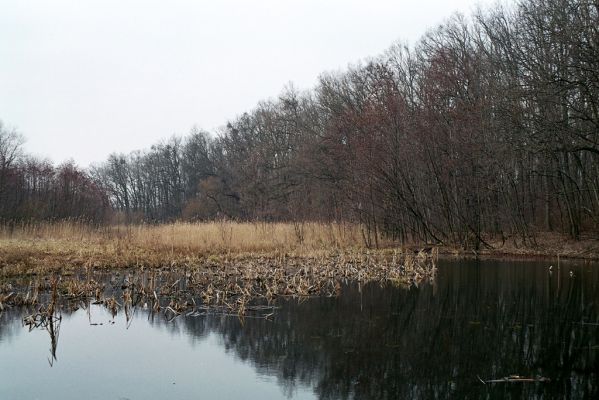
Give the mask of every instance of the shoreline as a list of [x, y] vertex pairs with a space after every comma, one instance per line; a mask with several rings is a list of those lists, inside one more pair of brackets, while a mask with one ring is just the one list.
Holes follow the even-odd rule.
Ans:
[[555, 254], [539, 252], [507, 252], [491, 251], [473, 252], [463, 251], [457, 252], [453, 250], [445, 250], [441, 249], [439, 252], [439, 259], [470, 260], [475, 259], [497, 261], [577, 261], [582, 261], [592, 263], [599, 261], [599, 254], [594, 254], [590, 256], [577, 254]]
[[532, 261], [551, 261], [558, 262], [562, 260], [593, 262], [599, 261], [599, 248], [591, 248], [584, 251], [578, 251], [574, 248], [563, 248], [557, 253], [554, 249], [543, 248], [495, 249], [476, 252], [445, 246], [436, 247], [412, 245], [404, 247], [387, 247], [376, 249], [357, 247], [322, 249], [281, 249], [265, 251], [228, 251], [220, 249], [208, 253], [176, 249], [166, 249], [129, 246], [125, 248], [111, 247], [98, 248], [88, 242], [67, 242], [60, 240], [0, 240], [0, 278], [6, 278], [31, 275], [45, 275], [51, 273], [66, 274], [85, 269], [110, 270], [137, 269], [145, 270], [158, 269], [190, 269], [208, 266], [223, 268], [229, 268], [238, 264], [250, 263], [283, 265], [287, 262], [313, 265], [334, 263], [336, 259], [350, 259], [357, 264], [361, 264], [370, 259], [382, 264], [391, 262], [394, 258], [407, 256], [458, 260], [465, 259]]
[[348, 282], [364, 284], [371, 282], [411, 287], [434, 278], [438, 260], [482, 259], [487, 260], [577, 260], [592, 262], [599, 260], [599, 240], [592, 238], [575, 242], [553, 234], [537, 235], [535, 247], [520, 245], [516, 242], [490, 243], [496, 248], [475, 252], [452, 247], [415, 244], [400, 246], [396, 243], [384, 242], [382, 248], [372, 250], [360, 245], [359, 230], [354, 226], [315, 224], [309, 226], [299, 240], [292, 224], [209, 223], [133, 227], [124, 231], [120, 227], [97, 230], [82, 226], [65, 225], [31, 229], [9, 237], [0, 235], [0, 308], [7, 306], [41, 307], [42, 315], [58, 299], [73, 302], [86, 301], [104, 305], [114, 313], [141, 301], [166, 315], [175, 316], [183, 313], [213, 310], [242, 316], [259, 302], [265, 302], [270, 306], [277, 298], [292, 297], [336, 296], [342, 284]]
[[572, 240], [562, 235], [542, 233], [538, 235], [536, 246], [516, 246], [512, 243], [504, 243], [501, 245], [495, 241], [490, 244], [495, 245], [493, 249], [482, 249], [477, 252], [470, 250], [457, 249], [449, 246], [443, 246], [439, 247], [439, 255], [452, 256], [470, 259], [474, 258], [506, 260], [582, 260], [591, 262], [595, 261], [599, 261], [599, 238], [587, 238], [577, 241]]
[[291, 223], [246, 223], [227, 221], [217, 221], [202, 223], [177, 223], [158, 225], [109, 226], [99, 228], [71, 222], [25, 225], [15, 230], [0, 229], [0, 277], [67, 272], [87, 268], [107, 270], [129, 268], [193, 268], [211, 265], [229, 269], [237, 263], [274, 264], [283, 266], [287, 260], [308, 265], [328, 264], [348, 259], [357, 264], [364, 264], [369, 258], [381, 265], [388, 264], [400, 257], [437, 257], [458, 259], [537, 260], [585, 260], [590, 262], [599, 260], [599, 238], [587, 237], [575, 241], [557, 233], [538, 233], [524, 244], [520, 237], [512, 237], [501, 241], [491, 237], [485, 237], [486, 242], [494, 248], [475, 251], [449, 246], [415, 243], [403, 244], [380, 238], [378, 249], [365, 248], [360, 225], [341, 223], [304, 223], [299, 227]]

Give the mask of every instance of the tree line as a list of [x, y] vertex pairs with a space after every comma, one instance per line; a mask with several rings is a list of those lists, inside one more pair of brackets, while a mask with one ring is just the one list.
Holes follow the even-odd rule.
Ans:
[[[194, 128], [185, 138], [174, 137], [143, 151], [111, 155], [108, 160], [83, 172], [69, 164], [54, 168], [42, 180], [47, 186], [36, 185], [40, 165], [27, 167], [28, 158], [13, 161], [0, 150], [0, 216], [24, 218], [31, 212], [20, 200], [58, 202], [36, 217], [61, 217], [67, 214], [98, 218], [103, 203], [127, 221], [205, 220], [220, 217], [242, 220], [291, 221], [354, 221], [363, 225], [367, 244], [374, 246], [382, 234], [398, 239], [457, 244], [474, 248], [485, 246], [490, 235], [505, 239], [513, 236], [533, 245], [537, 231], [560, 231], [576, 239], [599, 228], [599, 2], [595, 0], [520, 0], [516, 5], [481, 9], [468, 18], [457, 14], [422, 37], [413, 47], [397, 42], [380, 56], [347, 68], [344, 72], [322, 74], [313, 90], [300, 91], [289, 85], [277, 98], [265, 101], [231, 121], [215, 135]], [[71, 199], [63, 208], [62, 196]]]
[[7, 127], [0, 120], [0, 222], [11, 223], [26, 221], [78, 219], [98, 223], [104, 221], [108, 214], [110, 204], [108, 197], [91, 177], [88, 172], [78, 167], [71, 161], [55, 166], [47, 160], [37, 158], [23, 153], [22, 147], [24, 142], [23, 136], [14, 130]]

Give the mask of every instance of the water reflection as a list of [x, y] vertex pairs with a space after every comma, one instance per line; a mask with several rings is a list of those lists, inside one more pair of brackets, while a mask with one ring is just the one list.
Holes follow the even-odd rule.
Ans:
[[[127, 336], [122, 332], [136, 331], [136, 340], [143, 344], [150, 331], [165, 334], [171, 347], [154, 346], [145, 356], [152, 359], [167, 357], [173, 345], [185, 348], [172, 368], [174, 377], [195, 364], [191, 358], [192, 350], [211, 342], [212, 349], [234, 357], [235, 364], [250, 365], [254, 371], [279, 389], [278, 396], [338, 399], [456, 398], [597, 398], [599, 362], [599, 272], [597, 266], [566, 264], [549, 272], [547, 263], [487, 262], [446, 262], [441, 265], [435, 284], [409, 290], [373, 284], [346, 286], [339, 298], [315, 298], [299, 303], [295, 300], [283, 301], [272, 320], [215, 316], [178, 318], [171, 322], [138, 309], [132, 311], [131, 325], [124, 323], [125, 315], [116, 316], [114, 340]], [[6, 368], [2, 351], [27, 333], [15, 328], [21, 317], [13, 312], [0, 316], [0, 368]], [[514, 375], [549, 378], [551, 382], [483, 384], [479, 381]], [[71, 320], [82, 314], [80, 310], [63, 320], [61, 347], [78, 347], [77, 336], [65, 337]], [[110, 324], [110, 315], [92, 309], [90, 318]], [[120, 361], [119, 346], [99, 346], [96, 351], [115, 352], [113, 360]], [[79, 335], [94, 335], [97, 331], [87, 325], [76, 326]], [[251, 381], [238, 398], [255, 397]], [[150, 368], [142, 353], [136, 353], [139, 365]], [[206, 387], [190, 388], [190, 393], [206, 394]], [[64, 355], [57, 364], [79, 361]], [[94, 364], [95, 369], [112, 369], [114, 362], [108, 365]]]

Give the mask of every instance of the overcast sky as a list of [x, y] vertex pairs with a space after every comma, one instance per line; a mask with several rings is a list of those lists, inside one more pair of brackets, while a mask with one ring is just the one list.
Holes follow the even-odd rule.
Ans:
[[0, 0], [0, 118], [6, 125], [17, 128], [27, 139], [26, 151], [59, 162], [72, 158], [82, 167], [104, 160], [109, 153], [141, 149], [173, 134], [186, 134], [193, 125], [212, 131], [237, 115], [254, 107], [259, 100], [277, 96], [288, 82], [301, 89], [312, 88], [321, 72], [343, 69], [349, 64], [381, 53], [398, 39], [414, 44], [420, 36], [456, 11], [470, 14], [477, 5], [492, 4], [486, 0], [274, 0], [150, 1], [108, 0], [96, 1]]

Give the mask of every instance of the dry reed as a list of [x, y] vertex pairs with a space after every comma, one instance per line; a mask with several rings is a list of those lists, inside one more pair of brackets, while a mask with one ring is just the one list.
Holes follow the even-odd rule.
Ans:
[[134, 305], [145, 304], [153, 312], [163, 312], [171, 319], [185, 312], [197, 313], [211, 310], [242, 315], [265, 305], [255, 304], [254, 300], [265, 300], [272, 315], [271, 301], [283, 296], [303, 297], [337, 295], [343, 282], [391, 282], [402, 285], [416, 285], [421, 281], [431, 278], [435, 269], [436, 251], [417, 253], [389, 248], [375, 251], [363, 248], [359, 225], [310, 223], [296, 224], [272, 223], [240, 223], [221, 221], [208, 223], [92, 227], [74, 222], [0, 227], [0, 309], [6, 306], [37, 306], [46, 302], [39, 293], [51, 294], [48, 309], [39, 309], [28, 320], [33, 326], [53, 315], [57, 295], [75, 304], [93, 301], [106, 307], [113, 315], [123, 308], [128, 319]]
[[[59, 270], [85, 266], [102, 267], [133, 267], [137, 266], [156, 267], [171, 265], [190, 265], [206, 258], [253, 257], [257, 254], [274, 256], [284, 254], [295, 256], [315, 256], [321, 254], [363, 250], [361, 226], [355, 224], [341, 223], [240, 223], [223, 220], [214, 222], [194, 223], [176, 223], [157, 225], [104, 226], [96, 227], [72, 221], [52, 223], [9, 225], [0, 226], [0, 274], [9, 275], [39, 272], [46, 269]], [[389, 246], [381, 238], [380, 243]]]
[[182, 222], [155, 225], [143, 224], [126, 226], [122, 225], [94, 227], [87, 224], [69, 221], [53, 223], [21, 224], [14, 226], [0, 225], [0, 240], [47, 241], [68, 241], [102, 243], [109, 241], [123, 241], [135, 246], [201, 252], [267, 252], [281, 250], [313, 250], [363, 246], [360, 225], [345, 223], [322, 223], [308, 222], [295, 224], [291, 223], [270, 223], [266, 222], [244, 223], [222, 220], [213, 222], [190, 223]]
[[[52, 274], [36, 277], [27, 283], [23, 280], [0, 288], [0, 300], [3, 306], [31, 306], [38, 307], [38, 311], [27, 318], [31, 322], [45, 321], [49, 315], [54, 315], [58, 297], [67, 302], [68, 308], [78, 307], [83, 303], [103, 304], [114, 317], [122, 309], [128, 320], [134, 308], [140, 305], [154, 313], [163, 311], [166, 317], [171, 319], [183, 313], [194, 314], [209, 312], [232, 313], [242, 316], [249, 311], [268, 311], [272, 316], [274, 301], [280, 297], [336, 296], [340, 293], [342, 285], [349, 282], [366, 283], [370, 282], [389, 283], [406, 286], [413, 286], [434, 276], [436, 255], [422, 252], [417, 254], [396, 252], [390, 257], [377, 253], [341, 254], [336, 256], [256, 258], [241, 260], [230, 260], [217, 264], [207, 260], [195, 266], [146, 269], [107, 270], [87, 268], [68, 275]], [[47, 307], [39, 306], [48, 303]]]

